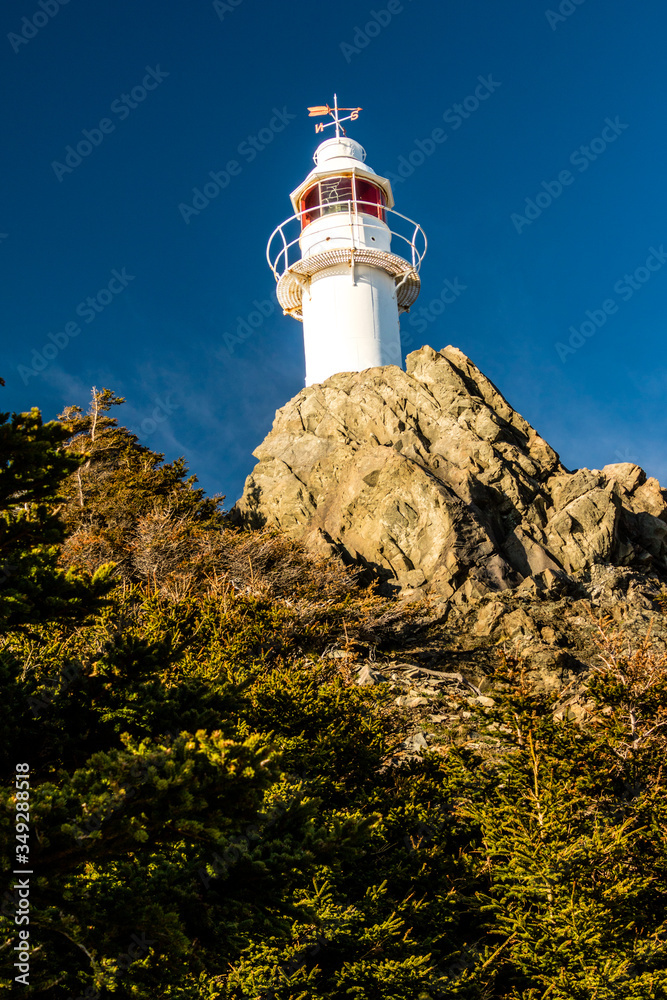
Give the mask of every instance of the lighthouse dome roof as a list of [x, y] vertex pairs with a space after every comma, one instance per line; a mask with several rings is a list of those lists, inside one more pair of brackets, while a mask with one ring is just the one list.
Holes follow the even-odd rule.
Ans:
[[363, 163], [366, 158], [366, 150], [355, 140], [346, 136], [341, 136], [326, 140], [319, 145], [314, 155], [314, 161], [317, 167], [331, 164], [331, 162], [341, 158], [349, 159], [350, 158], [357, 160]]

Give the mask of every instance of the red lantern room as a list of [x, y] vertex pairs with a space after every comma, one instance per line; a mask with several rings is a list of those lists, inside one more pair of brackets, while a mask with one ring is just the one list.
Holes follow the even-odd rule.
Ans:
[[329, 176], [313, 183], [301, 196], [299, 208], [302, 213], [302, 229], [323, 215], [343, 211], [351, 211], [372, 216], [384, 222], [387, 197], [384, 191], [376, 184], [367, 179], [356, 174]]
[[369, 216], [383, 223], [387, 220], [385, 210], [393, 208], [393, 198], [389, 180], [378, 175], [365, 164], [365, 151], [359, 143], [349, 137], [340, 136], [321, 143], [315, 154], [315, 167], [290, 197], [295, 211], [301, 217], [302, 229], [326, 215], [343, 212]]

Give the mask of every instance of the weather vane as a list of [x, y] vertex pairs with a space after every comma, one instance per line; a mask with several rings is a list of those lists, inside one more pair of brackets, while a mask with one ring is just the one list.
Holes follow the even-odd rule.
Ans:
[[[333, 122], [320, 122], [315, 125], [315, 129], [316, 133], [323, 132], [325, 127], [335, 124], [336, 128], [336, 137], [338, 138], [341, 134], [346, 135], [345, 129], [341, 127], [341, 122], [348, 120], [356, 120], [362, 108], [339, 108], [337, 102], [337, 95], [334, 93], [334, 107], [332, 108], [328, 105], [308, 107], [309, 117], [318, 117], [328, 115], [332, 115]], [[348, 111], [352, 113], [342, 118], [338, 114], [343, 111]]]

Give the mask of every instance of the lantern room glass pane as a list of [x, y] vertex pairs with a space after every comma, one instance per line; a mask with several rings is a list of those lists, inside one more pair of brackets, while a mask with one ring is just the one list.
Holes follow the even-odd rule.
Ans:
[[333, 212], [350, 211], [350, 204], [353, 200], [352, 177], [330, 177], [320, 181], [321, 214], [329, 214]]
[[303, 230], [312, 222], [324, 215], [336, 212], [346, 212], [350, 210], [372, 216], [385, 222], [386, 195], [380, 188], [368, 180], [359, 177], [342, 176], [326, 178], [314, 184], [302, 197], [300, 205], [302, 214], [301, 221]]
[[384, 207], [386, 203], [386, 199], [383, 191], [371, 182], [357, 176], [356, 181], [356, 197], [359, 204], [358, 211], [376, 217], [384, 222]]
[[301, 203], [301, 210], [304, 214], [302, 216], [302, 229], [320, 216], [319, 202], [320, 203], [319, 185], [317, 182], [313, 187], [308, 190], [302, 198]]

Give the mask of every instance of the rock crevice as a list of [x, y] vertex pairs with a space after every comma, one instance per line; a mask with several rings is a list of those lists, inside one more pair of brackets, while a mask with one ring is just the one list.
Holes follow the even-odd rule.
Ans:
[[407, 356], [406, 371], [390, 366], [334, 375], [322, 384], [306, 388], [277, 412], [272, 431], [254, 453], [258, 461], [233, 512], [238, 521], [276, 526], [318, 554], [335, 551], [372, 569], [391, 588], [421, 588], [458, 603], [473, 601], [489, 593], [566, 576], [580, 576], [599, 563], [667, 572], [667, 497], [657, 482], [631, 463], [606, 465], [602, 470], [567, 471], [550, 445], [514, 410], [498, 390], [461, 351], [451, 346], [439, 352], [426, 347]]

